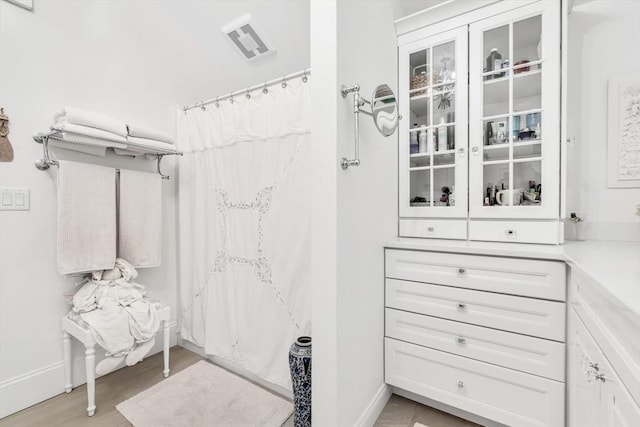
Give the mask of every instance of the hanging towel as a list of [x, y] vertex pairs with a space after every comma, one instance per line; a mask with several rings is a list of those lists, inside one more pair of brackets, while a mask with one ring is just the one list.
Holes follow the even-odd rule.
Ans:
[[138, 126], [132, 125], [127, 125], [128, 133], [130, 137], [142, 138], [154, 140], [171, 144], [175, 144], [175, 141], [173, 137], [167, 134], [150, 129]]
[[159, 153], [176, 152], [175, 147], [171, 144], [155, 140], [143, 138], [139, 138], [130, 136], [126, 139], [128, 143], [126, 148], [129, 150], [145, 152], [152, 153]]
[[62, 131], [62, 132], [58, 137], [71, 142], [90, 145], [95, 145], [109, 147], [125, 148], [127, 145], [127, 141], [126, 137], [110, 132], [99, 129], [89, 127], [80, 125], [76, 125], [68, 123], [60, 123], [53, 126], [52, 129]]
[[115, 169], [75, 162], [60, 161], [57, 182], [57, 253], [58, 271], [62, 274], [78, 273], [113, 268], [116, 260], [116, 202]]
[[127, 136], [127, 130], [126, 123], [105, 115], [76, 108], [72, 107], [66, 107], [54, 116], [57, 124], [67, 123], [71, 124], [80, 125], [103, 130], [125, 137]]
[[121, 170], [120, 177], [119, 233], [118, 256], [127, 260], [135, 268], [156, 267], [161, 264], [162, 206], [161, 189], [161, 178], [159, 174], [125, 170]]
[[74, 151], [76, 151], [97, 156], [104, 157], [106, 154], [107, 147], [95, 145], [91, 145], [76, 143], [65, 141], [63, 136], [59, 137], [63, 139], [60, 139], [52, 136], [49, 140], [49, 144], [54, 147], [62, 148]]

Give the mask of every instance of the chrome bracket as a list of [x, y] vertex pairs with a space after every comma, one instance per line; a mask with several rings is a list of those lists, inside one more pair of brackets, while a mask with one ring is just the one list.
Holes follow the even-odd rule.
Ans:
[[183, 156], [183, 152], [179, 152], [175, 153], [157, 154], [157, 171], [161, 178], [166, 180], [170, 179], [170, 175], [164, 175], [161, 170], [161, 163], [164, 156], [171, 155]]
[[43, 157], [35, 162], [36, 168], [40, 170], [45, 170], [49, 169], [51, 165], [58, 165], [58, 162], [56, 160], [52, 160], [49, 155], [49, 146], [48, 148], [49, 137], [53, 134], [58, 132], [51, 132], [47, 133], [37, 133], [33, 135], [33, 139], [38, 143], [42, 144], [43, 150]]

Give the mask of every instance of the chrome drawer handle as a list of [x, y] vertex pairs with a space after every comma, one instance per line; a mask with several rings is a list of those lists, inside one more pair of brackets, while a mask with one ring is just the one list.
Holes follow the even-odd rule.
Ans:
[[466, 339], [463, 337], [456, 337], [456, 341], [457, 343], [462, 345], [466, 344]]
[[457, 386], [459, 389], [463, 389], [464, 387], [464, 383], [463, 381], [459, 381], [457, 382]]
[[458, 276], [466, 276], [467, 272], [465, 268], [458, 268], [457, 271]]
[[508, 237], [516, 237], [517, 233], [516, 234], [516, 230], [510, 229], [506, 229], [505, 231], [505, 235]]
[[433, 232], [435, 231], [434, 227], [431, 226], [427, 228], [428, 233], [429, 232]]
[[466, 311], [467, 307], [466, 304], [460, 303], [458, 303], [457, 306], [458, 311]]
[[476, 146], [474, 147], [472, 147], [472, 153], [477, 154], [479, 150], [480, 149]]

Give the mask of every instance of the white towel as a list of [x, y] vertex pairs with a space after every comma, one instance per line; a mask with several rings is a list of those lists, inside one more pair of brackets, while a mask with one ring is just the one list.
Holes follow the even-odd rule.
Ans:
[[175, 144], [175, 139], [171, 136], [167, 134], [150, 129], [138, 126], [132, 125], [127, 125], [128, 135], [132, 137], [149, 139], [167, 143], [171, 144]]
[[69, 142], [83, 144], [110, 147], [125, 148], [127, 145], [127, 141], [126, 137], [106, 131], [81, 125], [76, 125], [68, 123], [58, 123], [51, 128], [63, 132], [57, 136]]
[[125, 156], [132, 156], [137, 157], [135, 156], [140, 156], [144, 153], [137, 151], [125, 149], [114, 148], [113, 150], [115, 154]]
[[119, 233], [118, 256], [125, 259], [135, 268], [156, 267], [161, 264], [162, 211], [161, 178], [159, 174], [125, 170], [121, 170], [120, 177]]
[[124, 137], [127, 137], [127, 128], [126, 123], [105, 115], [72, 107], [65, 107], [63, 110], [55, 115], [56, 123], [67, 123], [86, 126], [93, 128], [100, 129], [117, 134]]
[[57, 251], [58, 271], [62, 274], [67, 274], [109, 269], [113, 268], [116, 260], [116, 202], [115, 169], [75, 162], [60, 161], [57, 183]]
[[52, 136], [49, 140], [49, 144], [54, 147], [62, 148], [102, 157], [106, 156], [106, 147], [95, 145], [89, 145], [69, 142]]
[[139, 138], [131, 136], [127, 138], [128, 144], [126, 148], [130, 150], [151, 153], [163, 153], [176, 152], [175, 146], [164, 142], [143, 138]]

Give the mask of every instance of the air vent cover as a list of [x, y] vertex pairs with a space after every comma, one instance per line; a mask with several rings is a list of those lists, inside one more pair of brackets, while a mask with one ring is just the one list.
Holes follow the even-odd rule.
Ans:
[[240, 51], [246, 59], [253, 60], [274, 53], [275, 50], [263, 35], [259, 35], [254, 22], [250, 13], [242, 16], [230, 23], [222, 27], [222, 31], [229, 39]]

